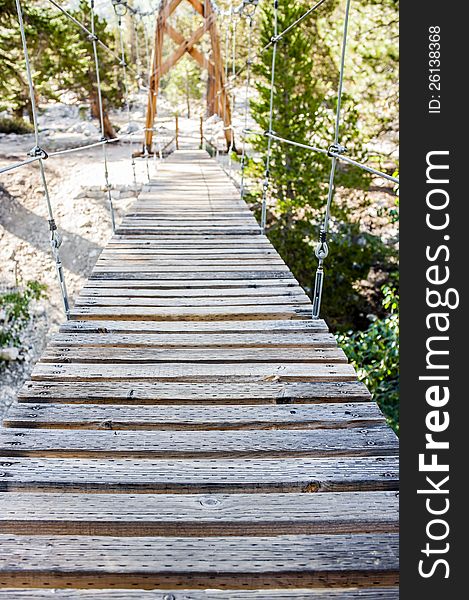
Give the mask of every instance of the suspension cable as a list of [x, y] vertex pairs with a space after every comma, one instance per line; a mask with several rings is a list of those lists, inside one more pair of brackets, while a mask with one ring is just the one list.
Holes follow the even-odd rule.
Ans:
[[19, 23], [22, 44], [25, 62], [31, 106], [31, 113], [34, 129], [35, 146], [28, 154], [38, 160], [40, 174], [47, 206], [50, 235], [50, 244], [55, 263], [58, 278], [62, 296], [63, 305], [67, 320], [70, 318], [70, 307], [63, 267], [60, 256], [59, 249], [62, 243], [62, 238], [58, 232], [54, 217], [48, 186], [44, 166], [44, 159], [48, 158], [44, 150], [40, 147], [39, 132], [35, 95], [35, 91], [25, 32], [22, 9], [20, 0], [15, 0]]
[[[245, 178], [246, 156], [246, 143], [249, 108], [249, 95], [251, 72], [251, 50], [254, 21], [254, 15], [258, 4], [258, 0], [251, 0], [250, 3], [252, 7], [250, 11], [245, 10], [240, 14], [244, 14], [248, 23], [248, 35], [247, 46], [248, 50], [246, 75], [245, 84], [244, 111], [244, 124], [242, 144], [241, 169], [241, 181], [240, 188], [241, 198], [244, 199], [245, 193]], [[243, 4], [243, 8], [248, 5]]]
[[[278, 41], [278, 0], [273, 0], [274, 18], [274, 33], [271, 39], [272, 43], [272, 55], [271, 70], [270, 93], [268, 127], [268, 134], [272, 133], [274, 96], [275, 76], [276, 57]], [[268, 136], [266, 157], [265, 162], [264, 180], [263, 181], [261, 223], [260, 227], [262, 235], [265, 231], [266, 224], [267, 196], [270, 184], [270, 168], [272, 145], [272, 138]]]
[[[332, 144], [329, 149], [325, 149], [291, 140], [286, 138], [281, 137], [276, 134], [267, 132], [263, 135], [270, 136], [273, 140], [290, 145], [326, 155], [330, 157], [335, 157], [339, 162], [343, 162], [360, 168], [372, 174], [390, 181], [399, 185], [399, 179], [395, 177], [355, 160], [343, 154], [345, 150], [343, 147], [334, 150]], [[256, 132], [247, 129], [246, 133], [253, 133], [262, 134], [262, 132]]]
[[344, 73], [346, 49], [351, 0], [346, 0], [342, 42], [342, 47], [339, 72], [339, 80], [337, 96], [337, 103], [334, 133], [334, 141], [330, 148], [332, 160], [329, 178], [327, 201], [323, 223], [320, 229], [319, 240], [315, 250], [315, 254], [318, 261], [318, 266], [316, 271], [313, 298], [313, 304], [312, 315], [314, 319], [319, 318], [324, 280], [324, 273], [323, 264], [328, 254], [327, 236], [329, 225], [331, 206], [334, 193], [334, 184], [337, 161], [337, 154], [341, 154], [345, 149], [339, 143], [339, 135], [342, 99]]
[[[276, 42], [280, 41], [283, 37], [310, 15], [327, 0], [319, 0], [318, 2], [281, 32], [275, 36]], [[261, 53], [271, 47], [274, 42], [272, 39], [261, 49]]]
[[228, 173], [231, 180], [232, 178], [232, 154], [234, 150], [234, 130], [232, 121], [234, 113], [235, 95], [236, 66], [236, 54], [237, 32], [237, 22], [234, 11], [232, 11], [231, 21], [232, 39], [232, 65], [231, 74], [233, 85], [232, 84], [231, 105], [231, 120], [230, 127], [231, 129], [230, 142], [228, 150]]
[[87, 28], [84, 24], [77, 19], [65, 9], [57, 2], [54, 0], [48, 0], [52, 4], [60, 11], [70, 20], [85, 33], [88, 37], [95, 36], [96, 38], [96, 43], [100, 45], [104, 49], [119, 62], [120, 61], [120, 57], [94, 33]]
[[[98, 39], [95, 33], [95, 12], [94, 10], [95, 0], [90, 0], [91, 28], [90, 39], [92, 43], [96, 75], [96, 87], [98, 98], [98, 104], [100, 128], [102, 139], [102, 141], [106, 141], [104, 122], [104, 114], [100, 75], [99, 68], [99, 59], [97, 47], [97, 43]], [[103, 158], [105, 185], [105, 189], [107, 193], [111, 219], [112, 230], [115, 234], [116, 227], [115, 220], [115, 216], [108, 170], [106, 143], [102, 145], [103, 151]]]
[[[121, 0], [112, 0], [113, 7], [117, 18], [121, 56], [120, 66], [122, 67], [124, 88], [124, 101], [127, 115], [128, 131], [130, 134], [131, 126], [130, 106], [128, 81], [127, 74], [127, 66], [124, 45], [124, 39], [122, 23], [122, 17], [124, 17], [128, 9], [127, 5], [121, 2]], [[136, 165], [134, 156], [131, 150], [131, 164], [135, 194], [137, 194], [137, 190]], [[138, 76], [137, 78], [137, 85], [138, 83]]]

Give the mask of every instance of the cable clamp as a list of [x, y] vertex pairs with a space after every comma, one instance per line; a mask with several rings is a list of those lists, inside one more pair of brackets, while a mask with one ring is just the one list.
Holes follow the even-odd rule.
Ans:
[[31, 157], [36, 157], [44, 159], [48, 159], [48, 154], [41, 148], [39, 146], [35, 146], [30, 150], [26, 154]]
[[97, 42], [99, 38], [97, 38], [99, 37], [95, 34], [90, 33], [88, 36], [88, 40], [92, 42]]
[[102, 136], [99, 141], [103, 143], [107, 143], [109, 141], [108, 138], [107, 138], [104, 136]]
[[273, 44], [275, 44], [281, 39], [279, 35], [273, 35], [272, 37], [271, 35], [270, 42]]
[[327, 234], [323, 226], [321, 226], [319, 238], [319, 241], [316, 246], [315, 250], [315, 254], [318, 260], [323, 261], [328, 255], [329, 251], [326, 239], [327, 239]]
[[119, 63], [120, 66], [124, 68], [126, 68], [128, 65], [126, 61], [125, 60], [121, 60]]
[[328, 149], [327, 154], [329, 157], [334, 157], [334, 155], [339, 155], [343, 154], [348, 151], [345, 147], [337, 143], [334, 143], [330, 145]]

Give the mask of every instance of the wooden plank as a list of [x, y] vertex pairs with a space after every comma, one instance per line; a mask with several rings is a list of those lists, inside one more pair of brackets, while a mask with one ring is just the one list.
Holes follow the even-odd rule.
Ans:
[[114, 588], [110, 590], [79, 590], [67, 588], [67, 590], [38, 590], [0, 589], [0, 598], [11, 600], [86, 600], [97, 598], [101, 600], [312, 600], [399, 600], [399, 588], [384, 588], [380, 587], [372, 589], [343, 588], [336, 590], [330, 588], [326, 589], [295, 589], [279, 590], [271, 589], [267, 591], [257, 590], [191, 590], [185, 589], [152, 591], [148, 590], [121, 590]]
[[387, 425], [377, 425], [370, 428], [297, 430], [292, 429], [221, 431], [201, 431], [133, 430], [82, 430], [78, 435], [70, 430], [48, 429], [26, 429], [4, 428], [0, 430], [0, 456], [13, 457], [17, 456], [107, 458], [123, 457], [130, 458], [185, 458], [277, 457], [380, 456], [397, 454], [397, 437]]
[[26, 403], [16, 403], [11, 406], [4, 420], [4, 427], [108, 429], [112, 430], [127, 429], [166, 429], [175, 430], [188, 429], [192, 430], [263, 429], [291, 428], [298, 429], [369, 427], [384, 423], [383, 416], [375, 403], [364, 402], [360, 403], [346, 402], [348, 403], [324, 404], [252, 405], [221, 406], [197, 404], [188, 406], [160, 405], [156, 411], [154, 406], [142, 405], [107, 405], [91, 404], [70, 406], [66, 404], [40, 404], [33, 407]]
[[137, 289], [106, 287], [102, 286], [94, 288], [91, 282], [83, 287], [78, 298], [81, 296], [92, 297], [124, 297], [134, 299], [140, 297], [171, 299], [181, 298], [182, 294], [185, 299], [198, 298], [206, 298], [209, 302], [212, 297], [228, 299], [232, 297], [239, 298], [244, 298], [248, 304], [263, 297], [302, 298], [310, 299], [300, 288], [291, 286], [279, 287], [258, 287], [250, 288], [248, 287], [214, 288], [207, 287], [203, 288], [189, 288], [185, 289], [175, 288], [135, 288]]
[[224, 587], [242, 589], [248, 580], [252, 586], [265, 588], [311, 586], [316, 587], [374, 585], [387, 586], [396, 584], [398, 579], [398, 537], [395, 533], [379, 534], [302, 535], [270, 537], [152, 538], [151, 543], [142, 538], [85, 537], [79, 538], [64, 536], [19, 536], [1, 535], [0, 539], [4, 552], [0, 558], [1, 579], [4, 585], [37, 585], [38, 574], [52, 586], [65, 587], [70, 584], [88, 588], [101, 588], [114, 582], [118, 574], [120, 587], [140, 586], [149, 588], [167, 585], [182, 587], [189, 584], [191, 588]]
[[56, 494], [18, 493], [3, 494], [0, 500], [0, 533], [36, 535], [139, 536], [200, 536], [318, 534], [369, 533], [398, 531], [399, 493], [393, 492], [350, 492], [315, 494], [241, 494], [191, 495], [163, 494], [123, 495], [107, 494], [69, 494], [61, 496]]
[[339, 363], [347, 363], [347, 358], [342, 350], [338, 348], [273, 348], [251, 349], [247, 348], [233, 349], [218, 348], [213, 349], [185, 349], [127, 348], [116, 348], [112, 347], [98, 348], [87, 347], [77, 348], [51, 346], [43, 353], [40, 362], [91, 363], [127, 363], [190, 362], [219, 363], [226, 364], [232, 362], [240, 363], [267, 362], [276, 362]]
[[268, 332], [273, 338], [277, 333], [310, 332], [328, 332], [328, 327], [322, 319], [312, 320], [293, 319], [289, 320], [265, 320], [257, 321], [253, 320], [237, 321], [181, 321], [177, 322], [171, 321], [133, 321], [105, 319], [101, 320], [71, 320], [61, 324], [60, 332], [128, 333], [140, 333], [144, 332], [153, 333], [179, 333], [183, 334], [202, 333], [218, 333], [233, 332], [247, 334], [251, 334], [259, 332]]
[[129, 306], [76, 306], [69, 311], [72, 318], [84, 319], [88, 318], [95, 319], [104, 319], [115, 318], [125, 320], [139, 320], [137, 319], [160, 321], [200, 320], [204, 321], [217, 320], [263, 320], [296, 319], [304, 318], [310, 314], [311, 310], [308, 305], [268, 305], [254, 306], [213, 306], [177, 307]]
[[19, 402], [35, 403], [56, 402], [71, 404], [82, 403], [123, 404], [127, 405], [138, 404], [158, 405], [165, 404], [198, 404], [202, 403], [223, 405], [238, 404], [248, 405], [310, 403], [366, 402], [370, 400], [371, 396], [365, 385], [360, 382], [299, 382], [249, 382], [248, 386], [244, 383], [214, 383], [206, 382], [202, 384], [161, 382], [156, 383], [135, 381], [129, 382], [67, 382], [29, 381], [24, 384], [18, 395]]
[[282, 260], [277, 258], [245, 259], [233, 259], [217, 260], [198, 258], [188, 258], [180, 259], [177, 257], [173, 259], [161, 259], [148, 257], [146, 258], [134, 258], [120, 256], [116, 258], [106, 257], [99, 258], [95, 266], [101, 270], [106, 268], [121, 269], [131, 268], [135, 270], [139, 267], [143, 269], [152, 270], [156, 270], [149, 267], [161, 267], [162, 272], [176, 267], [178, 271], [191, 269], [199, 270], [199, 267], [212, 267], [216, 270], [229, 270], [235, 266], [238, 271], [241, 264], [245, 270], [250, 266], [256, 268], [262, 267], [273, 268], [275, 265], [286, 269], [285, 265]]
[[150, 234], [169, 234], [174, 232], [174, 230], [179, 229], [180, 234], [189, 236], [198, 233], [202, 234], [235, 235], [240, 235], [244, 234], [249, 235], [255, 233], [259, 228], [258, 224], [251, 226], [231, 226], [227, 225], [195, 226], [187, 226], [181, 223], [177, 229], [174, 225], [169, 227], [164, 225], [158, 226], [116, 226], [116, 233], [123, 235], [139, 235], [144, 236]]
[[131, 270], [111, 271], [93, 271], [90, 276], [90, 280], [104, 279], [125, 280], [132, 280], [134, 279], [143, 281], [150, 280], [160, 281], [161, 280], [179, 280], [187, 278], [189, 280], [211, 280], [252, 280], [267, 279], [272, 280], [284, 278], [293, 277], [289, 272], [278, 267], [277, 271], [264, 268], [260, 270], [246, 270], [240, 269], [236, 271], [221, 270], [219, 271], [206, 271], [199, 269], [196, 272], [180, 270], [176, 271], [174, 270], [166, 272], [132, 272]]
[[142, 289], [171, 290], [202, 289], [233, 290], [256, 289], [264, 287], [281, 286], [286, 288], [290, 291], [293, 289], [298, 289], [298, 284], [292, 276], [288, 278], [272, 279], [267, 278], [258, 280], [238, 279], [224, 279], [209, 281], [200, 279], [196, 280], [187, 280], [183, 278], [172, 280], [163, 280], [159, 281], [145, 280], [140, 281], [136, 279], [134, 280], [125, 279], [117, 280], [109, 280], [101, 279], [88, 280], [87, 287], [92, 287], [93, 289], [104, 288], [119, 288]]
[[353, 381], [357, 378], [355, 370], [350, 364], [345, 364], [259, 363], [223, 364], [185, 363], [127, 364], [108, 365], [100, 363], [87, 364], [39, 363], [35, 366], [31, 376], [32, 380], [55, 381], [88, 381], [99, 380], [106, 381], [119, 380], [127, 381], [131, 379], [158, 381], [170, 380], [183, 382], [232, 381], [244, 381], [249, 382], [253, 380], [272, 381]]
[[88, 333], [62, 333], [54, 334], [49, 342], [49, 348], [57, 346], [72, 348], [77, 346], [82, 348], [89, 347], [140, 348], [260, 348], [335, 348], [337, 345], [335, 336], [327, 333], [308, 332], [282, 333], [271, 334], [263, 332], [257, 333], [194, 333], [190, 334], [176, 333]]
[[398, 456], [372, 457], [352, 457], [260, 459], [237, 458], [233, 459], [124, 459], [46, 458], [22, 457], [6, 458], [0, 462], [0, 492], [38, 491], [59, 492], [152, 493], [217, 493], [328, 492], [398, 490]]
[[75, 301], [75, 307], [80, 306], [109, 306], [126, 307], [130, 306], [135, 307], [145, 306], [174, 308], [179, 307], [206, 307], [207, 309], [215, 306], [222, 307], [275, 306], [285, 306], [289, 307], [299, 305], [306, 305], [302, 307], [312, 310], [309, 298], [298, 295], [294, 296], [250, 297], [232, 297], [226, 298], [222, 297], [218, 298], [214, 297], [204, 298], [169, 298], [115, 297], [103, 295], [98, 297], [78, 296]]

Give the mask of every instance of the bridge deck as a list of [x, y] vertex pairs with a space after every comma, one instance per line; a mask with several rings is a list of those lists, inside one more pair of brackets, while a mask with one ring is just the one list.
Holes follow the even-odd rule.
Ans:
[[54, 337], [6, 418], [0, 437], [0, 498], [0, 599], [54, 598], [183, 599], [397, 599], [397, 440], [322, 320], [310, 320], [310, 302], [222, 171], [203, 151], [179, 151], [162, 164], [159, 176], [140, 196], [101, 255], [72, 312], [71, 318]]

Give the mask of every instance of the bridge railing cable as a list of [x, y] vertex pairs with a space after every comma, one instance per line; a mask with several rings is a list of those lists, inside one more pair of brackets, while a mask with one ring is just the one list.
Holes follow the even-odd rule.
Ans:
[[[267, 199], [270, 186], [270, 170], [273, 142], [284, 144], [297, 147], [328, 156], [331, 160], [326, 204], [319, 234], [319, 239], [315, 249], [315, 254], [318, 261], [313, 296], [313, 318], [319, 318], [322, 297], [324, 278], [324, 262], [328, 255], [327, 237], [335, 185], [335, 177], [338, 163], [342, 162], [361, 169], [371, 174], [395, 183], [400, 184], [398, 178], [345, 155], [347, 149], [340, 144], [340, 128], [347, 42], [351, 5], [351, 0], [346, 0], [339, 67], [339, 80], [337, 94], [337, 102], [335, 114], [333, 140], [327, 149], [297, 141], [277, 135], [273, 129], [274, 125], [273, 120], [275, 93], [275, 72], [279, 41], [327, 1], [320, 0], [293, 22], [280, 32], [278, 32], [279, 0], [273, 0], [273, 33], [268, 43], [252, 58], [249, 53], [246, 63], [241, 70], [247, 67], [243, 140], [241, 187], [241, 193], [244, 197], [245, 183], [245, 153], [246, 135], [251, 134], [264, 135], [267, 139], [267, 146], [264, 162], [264, 175], [262, 186], [261, 232], [265, 232]], [[249, 71], [251, 66], [268, 48], [272, 48], [272, 54], [270, 72], [270, 91], [268, 115], [268, 129], [264, 132], [247, 129], [248, 96], [250, 76]], [[227, 84], [234, 85], [235, 76]]]
[[67, 319], [69, 319], [70, 313], [70, 306], [63, 268], [59, 250], [62, 243], [62, 239], [58, 231], [54, 216], [44, 165], [44, 161], [47, 157], [47, 153], [40, 147], [40, 143], [35, 90], [34, 85], [27, 43], [22, 10], [20, 0], [15, 0], [19, 24], [22, 45], [26, 68], [27, 79], [31, 104], [31, 109], [34, 131], [35, 147], [31, 150], [29, 154], [38, 160], [40, 175], [47, 207], [50, 236], [50, 245], [54, 260], [62, 296], [64, 309]]

